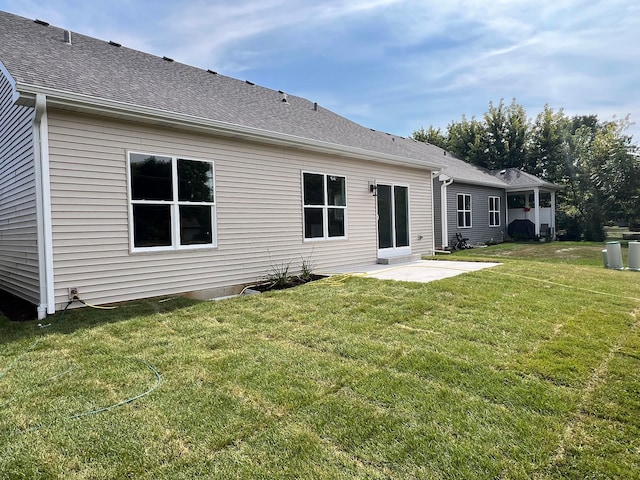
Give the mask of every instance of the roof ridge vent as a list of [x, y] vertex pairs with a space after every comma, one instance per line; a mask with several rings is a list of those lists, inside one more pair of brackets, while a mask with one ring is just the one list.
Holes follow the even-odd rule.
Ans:
[[253, 85], [251, 86], [255, 85], [255, 83], [248, 80], [245, 80], [245, 83], [249, 85]]
[[119, 43], [112, 41], [108, 41], [109, 45], [117, 47], [120, 47], [123, 46]]
[[70, 45], [72, 44], [71, 39], [71, 31], [69, 30], [64, 30], [63, 34], [64, 36], [64, 41], [65, 43]]
[[210, 69], [207, 69], [207, 72], [211, 74], [216, 75], [219, 73]]
[[40, 25], [47, 26], [51, 25], [47, 22], [39, 19], [35, 19], [34, 22]]
[[163, 56], [163, 60], [170, 62], [172, 62], [175, 60], [171, 58], [166, 56]]

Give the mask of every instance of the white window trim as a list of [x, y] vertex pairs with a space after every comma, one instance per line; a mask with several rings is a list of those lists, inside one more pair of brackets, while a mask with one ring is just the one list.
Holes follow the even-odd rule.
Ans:
[[[347, 190], [347, 176], [338, 174], [313, 171], [301, 171], [301, 192], [302, 214], [302, 232], [303, 242], [317, 242], [343, 240], [348, 239], [348, 222], [347, 207], [348, 203]], [[306, 205], [304, 199], [304, 174], [319, 175], [323, 175], [323, 187], [324, 205]], [[323, 208], [323, 237], [306, 238], [305, 221], [305, 208]], [[328, 205], [327, 190], [327, 178], [332, 176], [344, 178], [345, 182], [345, 206], [340, 206]], [[331, 209], [342, 209], [344, 212], [344, 230], [345, 234], [342, 236], [328, 236], [328, 210]]]
[[[204, 250], [217, 248], [217, 196], [215, 162], [211, 160], [200, 159], [186, 156], [153, 152], [126, 150], [127, 189], [129, 238], [130, 253], [155, 253], [177, 251]], [[171, 158], [172, 166], [172, 175], [173, 201], [153, 200], [132, 200], [131, 154], [164, 157]], [[134, 230], [134, 219], [133, 208], [134, 204], [145, 205], [170, 205], [171, 223], [171, 246], [143, 247], [135, 247]], [[214, 202], [187, 202], [178, 200], [177, 163], [178, 159], [183, 160], [198, 161], [211, 164], [213, 174], [214, 196]], [[180, 245], [180, 232], [179, 207], [184, 205], [191, 206], [210, 206], [212, 218], [212, 243], [207, 244], [185, 245]]]
[[[492, 228], [501, 226], [501, 197], [497, 196], [489, 196], [488, 199], [489, 226]], [[492, 221], [495, 216], [496, 213], [498, 221], [496, 224], [492, 224]], [[493, 203], [494, 209], [491, 209], [491, 201], [493, 198]], [[495, 209], [496, 203], [497, 201], [497, 209]]]
[[[472, 228], [473, 222], [473, 216], [472, 212], [473, 206], [473, 199], [471, 194], [462, 193], [458, 193], [456, 199], [456, 221], [458, 228], [464, 229], [468, 229]], [[466, 197], [468, 196], [470, 200], [469, 204], [470, 208], [469, 210], [463, 209], [461, 210], [458, 208], [459, 202], [458, 200], [460, 196]], [[461, 226], [459, 223], [459, 213], [465, 213], [469, 212], [469, 217], [470, 221], [469, 225]], [[463, 208], [466, 203], [463, 198]]]

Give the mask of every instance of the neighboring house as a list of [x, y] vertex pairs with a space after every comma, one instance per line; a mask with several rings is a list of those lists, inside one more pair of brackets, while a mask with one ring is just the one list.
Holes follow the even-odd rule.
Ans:
[[516, 234], [533, 238], [537, 235], [546, 236], [555, 236], [555, 193], [559, 187], [514, 168], [494, 172], [469, 164], [441, 150], [443, 168], [434, 174], [434, 236], [436, 249], [449, 249], [455, 246], [456, 234], [468, 239], [469, 244], [480, 244], [499, 243]]
[[306, 259], [319, 270], [401, 256], [433, 253], [432, 172], [439, 169], [439, 148], [365, 128], [310, 101], [138, 51], [0, 11], [0, 287], [37, 305], [40, 319], [67, 305], [70, 288], [78, 288], [81, 299], [96, 304], [191, 292], [203, 297], [229, 293], [264, 276], [272, 267], [290, 263], [293, 271]]

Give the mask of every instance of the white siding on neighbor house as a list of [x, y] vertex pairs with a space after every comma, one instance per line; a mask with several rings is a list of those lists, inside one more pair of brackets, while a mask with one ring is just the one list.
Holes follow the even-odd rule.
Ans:
[[39, 284], [37, 238], [36, 201], [33, 137], [33, 109], [13, 105], [13, 87], [0, 70], [0, 288], [16, 295], [35, 304], [39, 303]]
[[[265, 275], [271, 267], [291, 263], [291, 270], [297, 271], [303, 259], [312, 260], [317, 272], [348, 264], [375, 263], [377, 256], [376, 198], [369, 192], [368, 181], [403, 184], [410, 187], [412, 253], [429, 254], [432, 248], [431, 196], [430, 171], [392, 166], [198, 134], [63, 112], [49, 109], [49, 134], [55, 287], [57, 308], [66, 302], [68, 287], [78, 287], [82, 298], [89, 302], [102, 303], [201, 290], [254, 282]], [[127, 187], [127, 150], [139, 152], [182, 156], [215, 161], [215, 199], [217, 207], [217, 247], [210, 249], [130, 253]], [[314, 241], [303, 241], [301, 171], [308, 171], [345, 176], [347, 184], [347, 239]]]

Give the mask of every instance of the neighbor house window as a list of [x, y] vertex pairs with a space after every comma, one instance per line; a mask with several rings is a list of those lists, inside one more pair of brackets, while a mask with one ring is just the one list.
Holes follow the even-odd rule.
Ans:
[[169, 156], [135, 153], [129, 153], [130, 217], [132, 249], [137, 251], [167, 249], [210, 247], [216, 244], [215, 225], [214, 166], [213, 162]]
[[494, 227], [500, 226], [500, 197], [492, 196], [488, 196], [489, 220], [489, 226]]
[[457, 194], [457, 209], [458, 227], [463, 228], [470, 228], [472, 224], [471, 204], [472, 205], [471, 195], [467, 194]]
[[346, 237], [346, 178], [341, 176], [310, 173], [303, 173], [303, 197], [304, 219], [304, 239], [321, 239]]

